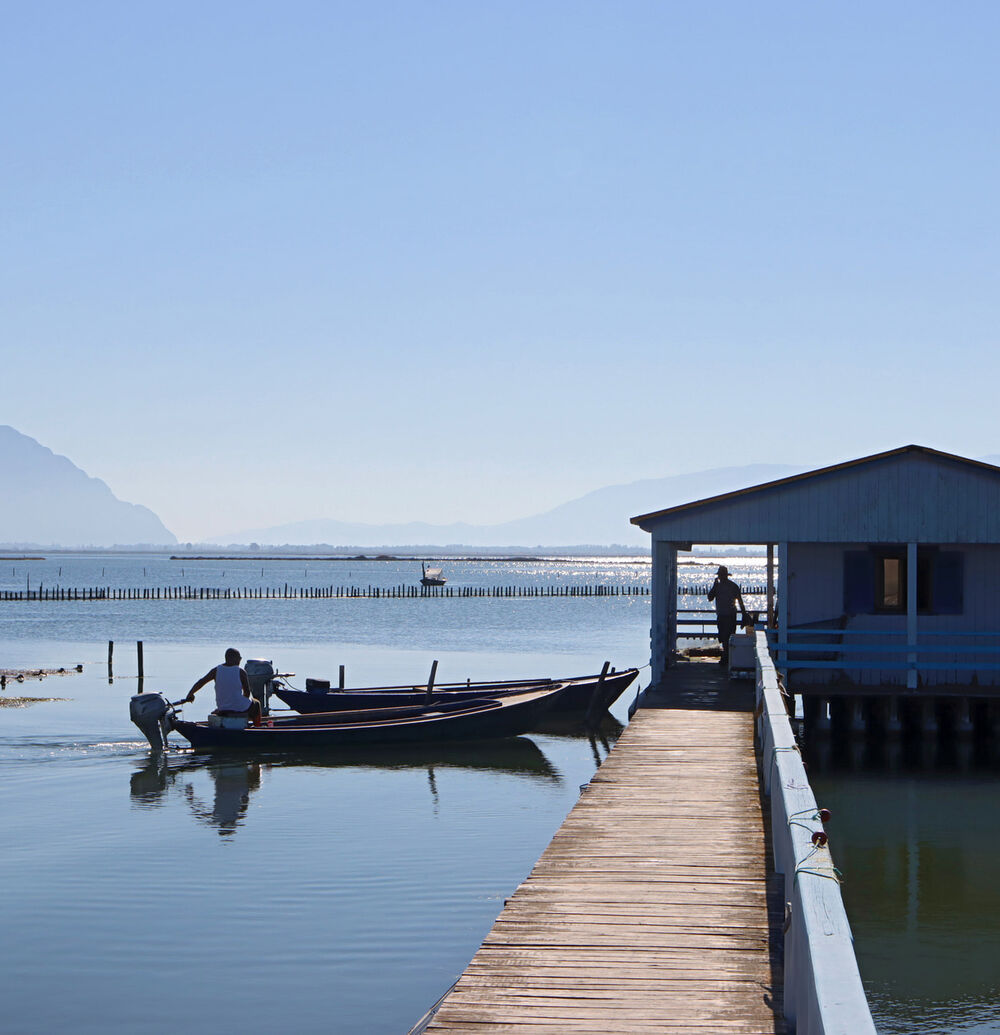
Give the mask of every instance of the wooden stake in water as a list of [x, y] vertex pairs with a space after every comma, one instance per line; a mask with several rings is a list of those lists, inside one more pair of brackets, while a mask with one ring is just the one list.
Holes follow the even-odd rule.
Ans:
[[339, 689], [345, 689], [345, 666], [340, 664], [339, 669]]
[[138, 674], [139, 680], [143, 679], [144, 675], [143, 646], [143, 641], [137, 641], [137, 654]]
[[607, 709], [607, 705], [604, 699], [605, 693], [605, 682], [610, 665], [610, 661], [605, 661], [596, 686], [593, 693], [585, 718], [586, 725], [592, 729], [596, 729], [599, 725], [603, 716]]
[[431, 670], [427, 686], [426, 695], [426, 702], [428, 705], [431, 703], [438, 662], [439, 661], [433, 660]]
[[108, 645], [108, 676], [109, 684], [113, 682], [113, 655], [114, 645], [113, 641], [109, 640]]

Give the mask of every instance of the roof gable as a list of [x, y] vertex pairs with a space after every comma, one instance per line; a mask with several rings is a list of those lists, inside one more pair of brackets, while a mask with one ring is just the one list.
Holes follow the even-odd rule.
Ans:
[[915, 445], [908, 445], [886, 452], [632, 518], [632, 522], [660, 540], [727, 543], [810, 542], [1000, 542], [1000, 467]]

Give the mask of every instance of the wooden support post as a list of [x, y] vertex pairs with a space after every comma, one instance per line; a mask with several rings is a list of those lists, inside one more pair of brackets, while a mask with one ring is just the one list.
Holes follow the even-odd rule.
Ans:
[[[786, 541], [778, 545], [778, 596], [776, 622], [778, 629], [778, 639], [788, 639], [790, 581], [789, 558], [789, 545]], [[787, 677], [788, 659], [787, 651], [779, 650], [777, 655], [776, 666], [784, 677]]]
[[906, 591], [907, 595], [907, 645], [909, 649], [907, 655], [907, 689], [916, 689], [918, 685], [917, 658], [916, 652], [918, 629], [917, 600], [918, 567], [917, 554], [917, 544], [913, 542], [907, 544]]
[[108, 645], [108, 657], [107, 661], [108, 673], [108, 679], [110, 685], [113, 681], [113, 655], [114, 645], [113, 641], [109, 640]]
[[340, 664], [339, 669], [339, 689], [345, 689], [345, 666]]
[[144, 677], [143, 641], [137, 641], [137, 654], [138, 676], [140, 680]]
[[433, 660], [427, 687], [425, 700], [428, 705], [431, 703], [438, 662], [439, 661]]
[[766, 623], [768, 628], [773, 628], [775, 623], [774, 602], [775, 591], [774, 574], [774, 544], [767, 544], [767, 587], [766, 591], [767, 595], [767, 616]]
[[591, 729], [596, 729], [606, 709], [605, 697], [605, 681], [610, 665], [610, 661], [605, 661], [591, 699], [585, 718], [586, 725]]

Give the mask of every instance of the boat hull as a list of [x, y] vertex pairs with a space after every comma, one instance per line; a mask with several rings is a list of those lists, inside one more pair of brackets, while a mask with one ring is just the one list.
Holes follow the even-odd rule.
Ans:
[[[427, 703], [426, 688], [415, 686], [401, 686], [319, 691], [297, 691], [286, 687], [276, 688], [273, 694], [296, 712], [307, 714], [362, 708], [374, 708], [392, 705], [422, 705]], [[431, 703], [470, 700], [486, 695], [500, 697], [521, 692], [532, 686], [549, 686], [564, 682], [565, 688], [553, 706], [556, 711], [585, 711], [591, 704], [600, 676], [593, 675], [560, 680], [538, 679], [534, 680], [479, 683], [441, 684], [433, 689]], [[635, 668], [607, 674], [602, 692], [606, 707], [613, 703], [637, 677], [639, 671]]]
[[272, 719], [266, 725], [238, 730], [175, 719], [174, 728], [197, 750], [235, 750], [255, 753], [325, 751], [350, 748], [369, 744], [462, 742], [517, 736], [534, 728], [552, 708], [563, 688], [561, 683], [502, 698], [479, 698], [471, 701], [449, 702], [428, 708], [404, 706], [386, 709], [366, 709]]

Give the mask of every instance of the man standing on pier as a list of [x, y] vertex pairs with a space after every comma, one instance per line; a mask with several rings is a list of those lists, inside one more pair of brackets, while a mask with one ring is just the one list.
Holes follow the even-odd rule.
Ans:
[[226, 649], [224, 664], [215, 667], [193, 685], [186, 698], [187, 703], [194, 702], [196, 692], [214, 679], [216, 699], [216, 713], [222, 716], [246, 716], [255, 726], [259, 726], [262, 712], [260, 703], [252, 696], [247, 675], [240, 665], [241, 655], [235, 648]]
[[719, 566], [715, 580], [707, 595], [709, 602], [715, 601], [718, 633], [722, 651], [719, 665], [728, 665], [730, 637], [737, 631], [737, 601], [739, 605], [739, 610], [745, 614], [745, 607], [740, 588], [730, 579], [727, 567]]

